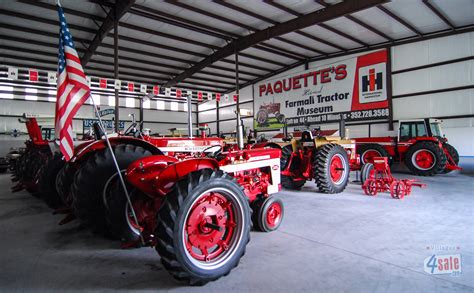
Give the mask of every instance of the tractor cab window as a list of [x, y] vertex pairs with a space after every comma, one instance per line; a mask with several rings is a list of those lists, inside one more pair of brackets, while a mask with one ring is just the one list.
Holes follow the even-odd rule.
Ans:
[[433, 122], [429, 124], [431, 125], [430, 126], [431, 130], [433, 136], [438, 137], [442, 137], [442, 134], [440, 124], [439, 122]]
[[400, 141], [405, 141], [415, 137], [425, 136], [429, 136], [428, 135], [425, 125], [426, 124], [422, 121], [417, 121], [415, 122], [402, 122], [399, 127]]
[[42, 136], [44, 140], [52, 140], [50, 139], [54, 138], [55, 132], [54, 134], [54, 129], [52, 128], [43, 128], [41, 129], [42, 133]]

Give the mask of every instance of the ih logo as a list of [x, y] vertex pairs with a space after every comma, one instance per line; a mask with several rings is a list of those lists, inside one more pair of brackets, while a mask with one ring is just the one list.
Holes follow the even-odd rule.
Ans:
[[362, 76], [362, 92], [368, 92], [368, 91], [372, 92], [376, 90], [381, 90], [383, 86], [383, 73], [381, 72], [375, 72], [375, 68], [370, 68], [369, 71], [369, 75], [367, 76]]
[[362, 104], [374, 102], [378, 102], [387, 100], [386, 87], [386, 63], [379, 63], [359, 68], [358, 72], [359, 78], [359, 102]]

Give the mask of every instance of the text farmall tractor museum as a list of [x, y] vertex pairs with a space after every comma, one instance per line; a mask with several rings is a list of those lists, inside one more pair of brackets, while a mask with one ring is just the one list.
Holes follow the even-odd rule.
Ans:
[[372, 162], [374, 157], [387, 157], [394, 161], [403, 162], [413, 174], [423, 176], [430, 176], [462, 169], [458, 166], [459, 160], [459, 156], [457, 151], [452, 145], [448, 144], [447, 139], [443, 136], [440, 125], [441, 121], [433, 119], [421, 119], [417, 120], [400, 121], [398, 133], [398, 137], [380, 137], [356, 138], [357, 146], [357, 150], [361, 157], [362, 163]]

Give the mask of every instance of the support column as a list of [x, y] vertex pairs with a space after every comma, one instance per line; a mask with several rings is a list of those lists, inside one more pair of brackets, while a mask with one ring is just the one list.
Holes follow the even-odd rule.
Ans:
[[[114, 79], [119, 79], [119, 74], [118, 53], [118, 21], [117, 18], [114, 22]], [[117, 133], [119, 132], [119, 123], [120, 119], [119, 110], [119, 89], [115, 88], [115, 124], [114, 126]]]

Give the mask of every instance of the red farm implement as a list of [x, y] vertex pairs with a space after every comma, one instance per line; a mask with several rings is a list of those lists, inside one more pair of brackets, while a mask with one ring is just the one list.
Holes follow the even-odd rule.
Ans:
[[410, 195], [413, 186], [424, 188], [426, 185], [414, 179], [397, 179], [392, 176], [387, 157], [373, 157], [373, 163], [367, 163], [368, 168], [365, 171], [369, 173], [362, 187], [366, 195], [375, 196], [380, 192], [390, 192], [391, 197], [397, 199], [402, 199], [406, 196]]

